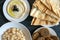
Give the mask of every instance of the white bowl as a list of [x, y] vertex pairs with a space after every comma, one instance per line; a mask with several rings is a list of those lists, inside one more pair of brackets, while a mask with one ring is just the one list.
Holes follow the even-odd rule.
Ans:
[[6, 8], [8, 4], [11, 0], [6, 0], [3, 6], [3, 11], [4, 15], [6, 18], [7, 19], [10, 21], [21, 22], [25, 20], [29, 14], [30, 8], [30, 6], [27, 0], [19, 0], [23, 2], [26, 8], [26, 11], [23, 16], [18, 19], [13, 18], [9, 15], [8, 14]]
[[22, 30], [25, 36], [26, 36], [26, 40], [32, 40], [31, 35], [29, 31], [25, 26], [20, 23], [10, 22], [7, 23], [1, 26], [0, 31], [0, 40], [2, 40], [2, 34], [8, 29], [14, 27]]
[[53, 25], [42, 25], [43, 27], [47, 27], [47, 28], [59, 25], [59, 23], [57, 23]]
[[[56, 33], [52, 28], [43, 27], [36, 29], [34, 32], [34, 33], [38, 31], [43, 28], [47, 28], [49, 31], [51, 35], [56, 36], [58, 35]], [[57, 39], [59, 40], [59, 38]]]
[[34, 33], [38, 31], [43, 28], [47, 28], [49, 31], [51, 35], [56, 36], [58, 35], [56, 33], [52, 28], [42, 27], [40, 28], [37, 29], [37, 31], [36, 29]]
[[[43, 28], [47, 28], [49, 30], [50, 34], [50, 35], [57, 36], [57, 33], [51, 28], [46, 27], [42, 27], [37, 29], [34, 31], [34, 33], [39, 31], [39, 30]], [[57, 39], [59, 40], [59, 38]]]

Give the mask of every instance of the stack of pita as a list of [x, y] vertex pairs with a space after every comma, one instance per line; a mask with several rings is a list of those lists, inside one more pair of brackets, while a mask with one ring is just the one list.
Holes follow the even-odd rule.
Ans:
[[54, 25], [58, 23], [59, 23], [60, 15], [60, 1], [58, 0], [35, 0], [35, 2], [33, 4], [32, 9], [30, 15], [31, 17], [32, 15], [33, 19], [31, 23], [31, 25]]

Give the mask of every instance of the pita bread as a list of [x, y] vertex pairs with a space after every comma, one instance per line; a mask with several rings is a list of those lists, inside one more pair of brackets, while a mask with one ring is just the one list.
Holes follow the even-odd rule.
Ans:
[[56, 15], [60, 18], [60, 0], [50, 0], [50, 5], [51, 3], [52, 8]]
[[52, 10], [52, 8], [50, 4], [50, 0], [41, 0], [41, 1], [48, 9]]
[[38, 1], [35, 3], [35, 7], [36, 5], [39, 11], [40, 9], [40, 11], [45, 13], [46, 14], [58, 19], [59, 17], [57, 15], [56, 16], [54, 12], [48, 9], [47, 10], [47, 6], [46, 8], [40, 1]]
[[[57, 22], [59, 20], [57, 19], [52, 17], [44, 13], [39, 10], [38, 10], [35, 11], [35, 8], [31, 13], [31, 16], [39, 19], [46, 20], [53, 22]], [[34, 11], [36, 12], [34, 14]]]
[[31, 25], [36, 25], [34, 26], [41, 25], [52, 25], [56, 24], [56, 22], [52, 22], [48, 21], [35, 18], [34, 17], [31, 23]]

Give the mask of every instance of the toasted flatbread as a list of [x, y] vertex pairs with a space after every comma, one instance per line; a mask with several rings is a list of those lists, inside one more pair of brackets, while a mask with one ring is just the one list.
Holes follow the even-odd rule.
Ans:
[[52, 11], [50, 10], [39, 1], [37, 1], [34, 5], [35, 7], [36, 5], [38, 9], [46, 14], [47, 14], [53, 17], [58, 19], [59, 18], [58, 15], [57, 15]]
[[30, 16], [33, 16], [37, 13], [35, 13], [37, 10], [37, 8], [33, 8], [31, 11]]
[[52, 8], [50, 4], [50, 0], [41, 0], [41, 1], [48, 9], [52, 10]]
[[51, 3], [52, 8], [56, 15], [60, 18], [60, 0], [50, 0], [50, 5]]
[[52, 25], [56, 24], [56, 22], [52, 22], [48, 21], [35, 18], [33, 18], [31, 25]]
[[47, 20], [52, 22], [56, 22], [59, 21], [59, 20], [55, 18], [44, 13], [39, 10], [35, 10], [37, 9], [35, 7], [31, 12], [31, 16], [34, 17], [39, 18], [37, 19]]

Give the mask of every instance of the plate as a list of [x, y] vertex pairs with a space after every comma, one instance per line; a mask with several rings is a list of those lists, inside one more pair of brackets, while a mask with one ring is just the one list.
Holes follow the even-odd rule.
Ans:
[[[0, 31], [0, 40], [2, 40], [2, 34], [8, 29], [14, 27], [19, 29], [23, 31], [24, 35], [26, 36], [26, 40], [32, 40], [31, 35], [29, 31], [23, 24], [19, 23], [11, 22], [9, 22], [1, 26]], [[28, 34], [28, 35], [27, 36], [27, 34]]]
[[49, 27], [47, 28], [59, 25], [59, 23], [57, 23], [53, 25], [41, 25], [44, 27]]
[[6, 0], [3, 6], [3, 13], [7, 20], [8, 19], [10, 21], [21, 22], [25, 20], [29, 14], [30, 8], [30, 6], [27, 0], [19, 0], [22, 1], [27, 9], [24, 15], [21, 17], [17, 19], [13, 18], [9, 15], [8, 14], [6, 8], [8, 4], [11, 0]]

